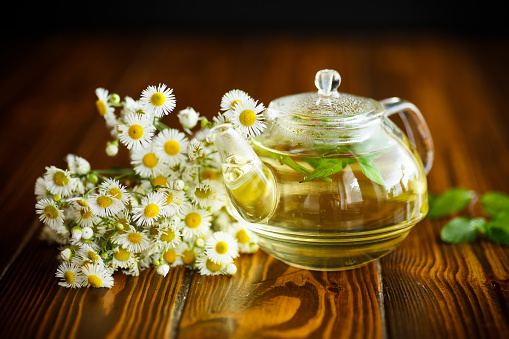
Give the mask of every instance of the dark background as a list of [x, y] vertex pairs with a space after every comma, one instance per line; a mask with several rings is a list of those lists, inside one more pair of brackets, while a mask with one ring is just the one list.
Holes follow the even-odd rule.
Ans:
[[183, 31], [187, 33], [206, 34], [216, 30], [225, 34], [240, 33], [269, 33], [277, 30], [324, 34], [333, 33], [377, 33], [391, 31], [445, 33], [461, 34], [471, 36], [507, 36], [507, 11], [503, 1], [400, 1], [292, 1], [259, 1], [251, 3], [242, 1], [203, 2], [189, 1], [140, 1], [132, 3], [112, 1], [94, 2], [89, 1], [77, 2], [38, 2], [34, 4], [18, 1], [4, 11], [4, 18], [2, 22], [2, 40], [5, 47], [23, 46], [33, 40], [52, 34], [65, 32], [76, 33], [101, 30], [131, 29], [135, 32], [152, 32], [156, 34], [165, 34]]

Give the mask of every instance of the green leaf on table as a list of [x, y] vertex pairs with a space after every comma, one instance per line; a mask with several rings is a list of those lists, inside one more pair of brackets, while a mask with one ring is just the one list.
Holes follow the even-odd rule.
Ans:
[[377, 166], [371, 161], [371, 158], [365, 157], [357, 157], [356, 159], [360, 165], [362, 171], [364, 175], [372, 181], [380, 185], [384, 186], [385, 184], [381, 173]]
[[505, 211], [509, 212], [509, 196], [503, 193], [494, 191], [490, 191], [482, 195], [480, 199], [481, 204], [484, 210], [489, 216], [494, 217], [501, 213]]
[[486, 232], [484, 232], [485, 237], [490, 241], [502, 245], [509, 246], [509, 213], [508, 212], [504, 213], [500, 213], [494, 218], [489, 221], [486, 228]]
[[440, 195], [435, 197], [430, 203], [430, 208], [428, 214], [428, 218], [438, 218], [446, 216], [460, 211], [467, 207], [473, 197], [475, 196], [475, 191], [462, 188], [452, 188]]
[[465, 217], [456, 217], [449, 221], [441, 230], [440, 236], [443, 242], [455, 244], [461, 243], [470, 242], [474, 241], [477, 237], [479, 232], [472, 221], [473, 220]]

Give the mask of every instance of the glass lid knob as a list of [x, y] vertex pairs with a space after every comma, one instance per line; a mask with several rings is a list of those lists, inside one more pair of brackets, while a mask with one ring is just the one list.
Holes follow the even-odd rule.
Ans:
[[334, 70], [326, 69], [318, 71], [315, 77], [315, 84], [318, 89], [318, 94], [325, 96], [338, 96], [337, 88], [339, 87], [341, 80], [339, 73]]

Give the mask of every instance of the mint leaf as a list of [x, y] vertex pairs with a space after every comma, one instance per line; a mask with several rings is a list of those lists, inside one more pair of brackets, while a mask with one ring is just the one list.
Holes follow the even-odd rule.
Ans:
[[509, 212], [509, 196], [503, 193], [494, 191], [490, 191], [482, 195], [480, 201], [482, 206], [484, 210], [489, 216], [494, 217], [500, 213], [505, 211]]
[[305, 176], [309, 174], [309, 170], [295, 162], [293, 159], [288, 156], [281, 155], [277, 155], [276, 157], [281, 163], [285, 164], [299, 173], [304, 175]]
[[362, 171], [364, 175], [372, 181], [380, 185], [384, 186], [385, 184], [381, 173], [376, 165], [372, 162], [370, 158], [364, 157], [357, 157], [356, 159], [360, 165]]
[[504, 213], [501, 213], [494, 218], [488, 222], [486, 231], [484, 234], [487, 239], [497, 244], [506, 245], [504, 246], [509, 246], [509, 213], [508, 212]]
[[344, 159], [335, 158], [333, 159], [320, 159], [320, 161], [316, 167], [314, 172], [307, 176], [302, 182], [306, 182], [317, 179], [332, 180], [328, 176], [339, 172], [343, 169], [344, 165]]
[[450, 214], [458, 212], [466, 208], [469, 203], [474, 196], [476, 192], [462, 188], [453, 188], [440, 195], [434, 198], [430, 203], [430, 208], [428, 214], [428, 218], [438, 218], [446, 216]]
[[488, 225], [487, 221], [483, 218], [482, 217], [478, 217], [471, 220], [471, 223], [473, 227], [483, 234], [487, 232]]
[[443, 242], [455, 244], [461, 243], [470, 242], [474, 241], [477, 237], [479, 232], [476, 228], [474, 224], [471, 219], [464, 217], [457, 217], [448, 222], [441, 230], [440, 236]]

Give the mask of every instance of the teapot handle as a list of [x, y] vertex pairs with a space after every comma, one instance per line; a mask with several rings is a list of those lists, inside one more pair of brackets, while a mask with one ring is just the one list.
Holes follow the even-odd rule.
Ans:
[[386, 112], [385, 117], [389, 117], [396, 113], [399, 115], [404, 125], [408, 139], [415, 148], [420, 156], [423, 163], [425, 173], [428, 174], [432, 166], [434, 155], [434, 146], [432, 138], [427, 125], [418, 108], [413, 104], [400, 98], [394, 97], [381, 100], [380, 102], [385, 108]]

